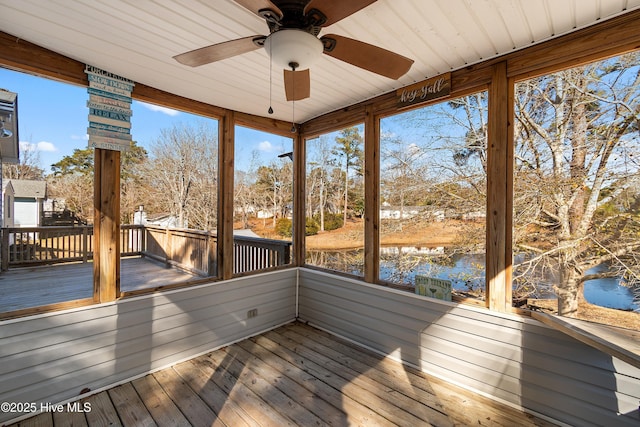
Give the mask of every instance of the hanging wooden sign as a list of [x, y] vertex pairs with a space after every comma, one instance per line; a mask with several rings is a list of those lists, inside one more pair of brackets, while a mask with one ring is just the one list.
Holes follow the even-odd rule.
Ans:
[[130, 132], [131, 126], [130, 119], [132, 114], [131, 107], [131, 93], [135, 83], [130, 80], [86, 64], [85, 71], [88, 77], [89, 85], [88, 89], [89, 97], [87, 104], [89, 111], [89, 127], [87, 131], [89, 138], [89, 147], [120, 151], [126, 151], [130, 149], [132, 139]]
[[451, 73], [447, 73], [433, 78], [396, 90], [398, 108], [404, 108], [416, 105], [440, 98], [448, 96], [451, 90]]

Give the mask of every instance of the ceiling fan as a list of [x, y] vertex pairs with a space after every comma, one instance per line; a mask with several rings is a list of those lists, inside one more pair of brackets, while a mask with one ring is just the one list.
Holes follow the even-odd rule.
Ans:
[[288, 102], [304, 99], [310, 97], [310, 79], [309, 68], [323, 53], [337, 59], [386, 77], [397, 80], [409, 70], [414, 61], [401, 55], [367, 43], [339, 35], [330, 34], [317, 38], [322, 28], [333, 24], [374, 3], [377, 0], [234, 0], [235, 2], [264, 19], [269, 27], [270, 35], [255, 35], [211, 45], [174, 56], [173, 58], [182, 64], [195, 67], [225, 59], [262, 48], [266, 50], [274, 64], [283, 68], [286, 98]]

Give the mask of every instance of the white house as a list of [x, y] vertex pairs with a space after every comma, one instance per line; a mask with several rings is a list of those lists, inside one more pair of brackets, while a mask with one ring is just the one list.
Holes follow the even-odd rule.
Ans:
[[7, 181], [12, 185], [14, 195], [13, 202], [13, 226], [18, 227], [36, 227], [41, 226], [43, 207], [43, 203], [46, 198], [46, 181], [24, 180], [11, 179]]

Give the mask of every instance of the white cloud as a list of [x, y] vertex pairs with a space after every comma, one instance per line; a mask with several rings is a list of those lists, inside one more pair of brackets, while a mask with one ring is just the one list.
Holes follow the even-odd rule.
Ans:
[[89, 139], [88, 133], [83, 135], [71, 135], [71, 139], [74, 140], [83, 140], [85, 141]]
[[281, 151], [281, 147], [277, 147], [272, 144], [271, 142], [267, 141], [263, 141], [258, 144], [258, 150], [261, 151], [266, 152], [270, 152]]
[[20, 149], [23, 151], [33, 151], [50, 152], [54, 152], [58, 151], [58, 150], [53, 143], [46, 141], [41, 141], [35, 144], [27, 141], [20, 141]]
[[166, 107], [158, 106], [153, 104], [149, 104], [144, 102], [139, 102], [141, 105], [150, 110], [156, 112], [160, 112], [167, 115], [172, 116], [176, 116], [181, 113], [180, 112], [180, 111], [172, 109]]
[[37, 143], [37, 148], [39, 151], [52, 152], [58, 151], [54, 144], [50, 142], [44, 141], [42, 141]]

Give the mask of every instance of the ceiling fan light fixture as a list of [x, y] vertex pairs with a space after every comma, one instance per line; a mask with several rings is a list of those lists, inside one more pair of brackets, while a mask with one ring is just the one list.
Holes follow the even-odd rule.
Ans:
[[283, 29], [270, 34], [264, 44], [264, 47], [271, 58], [274, 64], [284, 69], [290, 69], [290, 63], [298, 63], [297, 69], [308, 69], [322, 54], [324, 49], [323, 44], [316, 36], [301, 30], [295, 29]]

